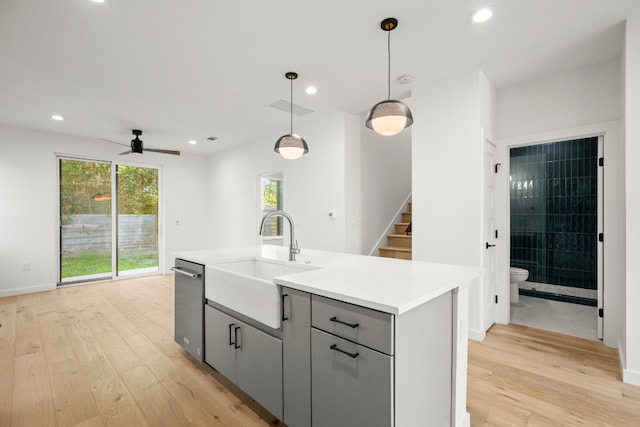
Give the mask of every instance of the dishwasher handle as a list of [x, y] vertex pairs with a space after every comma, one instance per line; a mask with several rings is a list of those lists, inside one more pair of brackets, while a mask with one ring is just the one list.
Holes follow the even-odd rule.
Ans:
[[184, 270], [179, 267], [175, 267], [175, 266], [170, 269], [176, 273], [181, 274], [187, 276], [191, 278], [197, 278], [201, 277], [201, 274], [199, 273], [195, 273]]

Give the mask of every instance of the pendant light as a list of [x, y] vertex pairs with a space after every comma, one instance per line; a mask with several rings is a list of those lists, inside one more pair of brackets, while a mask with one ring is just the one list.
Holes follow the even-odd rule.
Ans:
[[381, 23], [381, 29], [387, 32], [388, 36], [388, 96], [387, 100], [379, 102], [371, 108], [366, 120], [366, 126], [381, 135], [387, 136], [396, 134], [400, 132], [405, 128], [411, 126], [413, 122], [412, 114], [409, 108], [403, 103], [399, 101], [390, 99], [390, 70], [391, 66], [390, 51], [390, 32], [397, 27], [398, 21], [394, 18], [386, 18]]
[[293, 134], [293, 100], [292, 96], [293, 88], [293, 80], [297, 79], [298, 74], [294, 72], [286, 72], [285, 77], [291, 81], [290, 96], [290, 134], [282, 135], [277, 141], [274, 148], [274, 151], [280, 154], [283, 158], [292, 160], [299, 158], [308, 152], [308, 147], [306, 141], [301, 137], [299, 135]]

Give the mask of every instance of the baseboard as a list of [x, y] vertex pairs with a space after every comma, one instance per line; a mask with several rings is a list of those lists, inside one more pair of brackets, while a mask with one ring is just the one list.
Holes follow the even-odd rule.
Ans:
[[618, 342], [618, 348], [620, 368], [622, 373], [623, 382], [631, 385], [640, 386], [640, 372], [638, 372], [627, 369], [626, 361], [626, 357], [625, 349], [620, 340]]
[[482, 342], [484, 339], [486, 335], [486, 331], [480, 330], [469, 329], [468, 331], [468, 335], [469, 339], [476, 341]]
[[636, 386], [640, 386], [640, 372], [632, 371], [627, 369], [623, 369], [623, 382], [629, 384]]
[[0, 290], [0, 297], [18, 295], [46, 291], [55, 290], [57, 285], [55, 284], [49, 284], [37, 286], [10, 289]]
[[466, 411], [461, 419], [457, 420], [456, 423], [456, 427], [470, 427], [470, 414], [467, 412]]

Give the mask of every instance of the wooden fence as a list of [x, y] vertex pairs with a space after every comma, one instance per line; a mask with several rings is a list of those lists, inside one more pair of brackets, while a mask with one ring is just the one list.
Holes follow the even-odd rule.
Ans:
[[[81, 253], [102, 253], [111, 251], [112, 235], [111, 215], [98, 215], [84, 214], [82, 215], [75, 215], [65, 218], [62, 228], [62, 251], [64, 255], [73, 255]], [[158, 251], [158, 226], [157, 215], [118, 215], [118, 246], [120, 251], [127, 252], [137, 252], [142, 253]]]

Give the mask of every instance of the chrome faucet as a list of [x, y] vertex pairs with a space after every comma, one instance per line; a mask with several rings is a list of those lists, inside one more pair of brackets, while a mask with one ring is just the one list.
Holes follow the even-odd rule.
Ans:
[[267, 220], [272, 217], [276, 216], [280, 216], [286, 218], [289, 223], [290, 227], [290, 234], [289, 257], [289, 261], [295, 261], [295, 255], [301, 253], [294, 235], [294, 224], [292, 219], [289, 214], [282, 210], [277, 210], [268, 213], [263, 216], [260, 227], [259, 232], [260, 236], [264, 233]]

